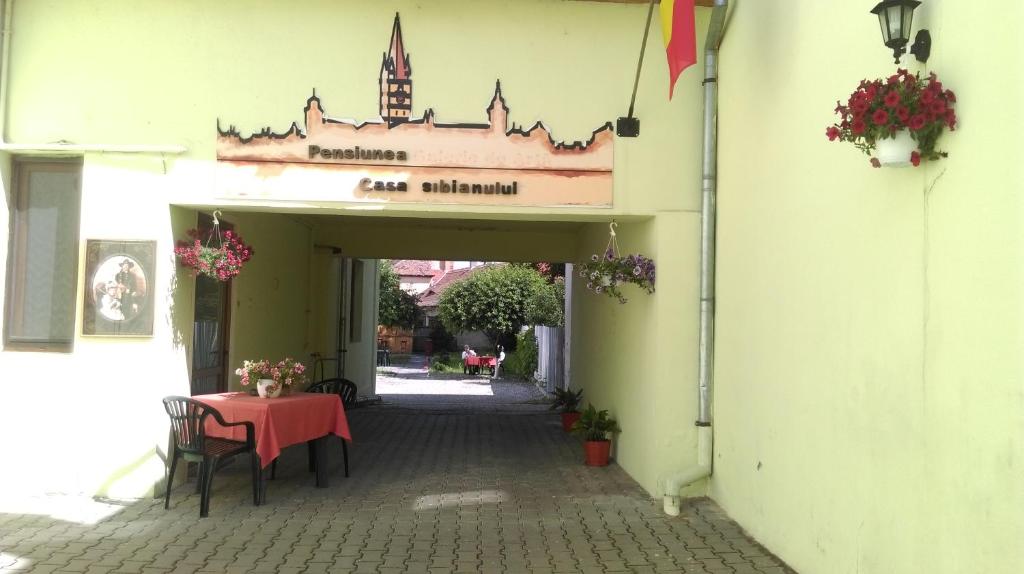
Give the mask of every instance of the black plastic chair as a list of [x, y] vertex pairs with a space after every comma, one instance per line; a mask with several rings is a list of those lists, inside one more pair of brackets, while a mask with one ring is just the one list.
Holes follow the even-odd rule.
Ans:
[[[330, 378], [311, 384], [306, 390], [306, 392], [315, 392], [331, 394], [339, 394], [343, 405], [346, 409], [356, 404], [357, 392], [357, 387], [355, 383], [349, 380], [341, 378]], [[349, 477], [349, 466], [347, 444], [346, 439], [342, 439], [345, 477]], [[312, 446], [310, 446], [310, 455], [311, 465], [315, 458], [313, 455]]]
[[[254, 504], [258, 505], [260, 501], [260, 466], [255, 447], [255, 428], [252, 422], [227, 423], [216, 409], [196, 400], [180, 396], [169, 396], [162, 400], [171, 422], [172, 450], [169, 457], [165, 502], [165, 509], [169, 507], [171, 485], [179, 456], [187, 461], [200, 463], [197, 487], [201, 494], [200, 517], [207, 517], [213, 475], [220, 463], [234, 456], [248, 452], [251, 460]], [[209, 417], [222, 427], [245, 426], [246, 438], [245, 442], [206, 436], [205, 426]]]

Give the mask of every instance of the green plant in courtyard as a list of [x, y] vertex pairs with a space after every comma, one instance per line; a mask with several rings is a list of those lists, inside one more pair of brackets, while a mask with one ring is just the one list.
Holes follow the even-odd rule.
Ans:
[[556, 389], [553, 394], [550, 405], [550, 410], [559, 410], [564, 413], [569, 413], [576, 412], [581, 401], [583, 390], [581, 389], [574, 391], [570, 389]]
[[583, 436], [585, 441], [607, 441], [610, 433], [622, 432], [616, 421], [608, 416], [608, 410], [596, 410], [593, 405], [588, 405], [572, 428], [572, 432]]
[[463, 364], [460, 356], [447, 353], [441, 353], [431, 357], [430, 364], [430, 371], [442, 373], [463, 373]]
[[416, 324], [420, 311], [417, 304], [417, 297], [400, 289], [400, 278], [392, 268], [387, 260], [381, 260], [380, 268], [378, 314], [378, 321], [380, 325], [410, 328]]
[[538, 365], [538, 347], [536, 337], [532, 330], [525, 330], [516, 335], [516, 350], [508, 354], [501, 368], [503, 374], [526, 380], [532, 380]]
[[550, 283], [546, 283], [535, 292], [527, 302], [529, 311], [528, 324], [560, 327], [564, 325], [565, 278], [558, 275]]
[[501, 336], [516, 333], [529, 322], [531, 316], [530, 301], [539, 290], [545, 288], [546, 280], [535, 270], [524, 266], [505, 265], [479, 271], [449, 286], [441, 296], [438, 307], [439, 317], [447, 329], [453, 333], [481, 331], [488, 337], [492, 345], [496, 345]]

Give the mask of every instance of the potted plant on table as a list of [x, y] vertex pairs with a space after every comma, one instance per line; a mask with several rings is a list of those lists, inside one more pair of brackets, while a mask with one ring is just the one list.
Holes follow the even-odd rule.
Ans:
[[562, 427], [565, 432], [569, 432], [581, 415], [578, 409], [583, 390], [573, 391], [570, 389], [556, 389], [551, 400], [550, 410], [561, 410]]
[[862, 80], [845, 104], [838, 102], [835, 111], [841, 121], [827, 128], [826, 135], [830, 141], [850, 142], [870, 157], [873, 167], [919, 165], [922, 160], [935, 160], [946, 157], [946, 153], [936, 149], [936, 141], [945, 129], [956, 130], [957, 118], [953, 108], [957, 96], [950, 90], [944, 88], [933, 72], [926, 79], [900, 68], [896, 73], [885, 79]]
[[616, 421], [609, 417], [607, 410], [596, 410], [593, 405], [588, 405], [581, 415], [579, 419], [573, 426], [572, 431], [584, 437], [585, 459], [585, 464], [589, 466], [607, 466], [609, 461], [610, 445], [609, 433], [622, 432]]
[[281, 391], [280, 385], [273, 379], [271, 371], [272, 367], [271, 363], [267, 360], [245, 360], [240, 368], [236, 369], [235, 373], [240, 376], [240, 381], [242, 386], [255, 385], [259, 396], [265, 398], [273, 398], [279, 396]]
[[285, 395], [290, 394], [293, 386], [305, 384], [306, 380], [304, 364], [296, 361], [293, 358], [287, 357], [276, 364], [271, 370], [271, 374], [274, 380], [282, 386], [282, 390]]
[[258, 396], [265, 398], [273, 398], [291, 393], [293, 385], [301, 385], [306, 381], [305, 366], [289, 357], [275, 363], [264, 359], [253, 361], [243, 361], [243, 366], [234, 371], [240, 376], [243, 387], [255, 383]]

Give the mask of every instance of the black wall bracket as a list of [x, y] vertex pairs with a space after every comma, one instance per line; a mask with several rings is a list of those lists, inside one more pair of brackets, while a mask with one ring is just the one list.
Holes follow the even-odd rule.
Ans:
[[640, 123], [638, 118], [629, 116], [631, 117], [618, 117], [616, 124], [616, 135], [620, 137], [638, 137], [640, 129]]

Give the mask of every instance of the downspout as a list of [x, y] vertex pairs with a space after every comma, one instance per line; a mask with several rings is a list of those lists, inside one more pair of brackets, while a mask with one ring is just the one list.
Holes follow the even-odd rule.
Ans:
[[10, 61], [11, 27], [14, 0], [1, 0], [3, 4], [2, 41], [0, 59], [0, 144], [4, 144], [7, 140], [6, 127]]
[[711, 396], [713, 364], [715, 278], [715, 242], [717, 170], [717, 105], [718, 53], [724, 33], [728, 0], [715, 0], [705, 44], [704, 67], [704, 96], [701, 231], [700, 302], [698, 379], [699, 388], [697, 430], [697, 465], [664, 479], [664, 512], [675, 517], [680, 514], [680, 490], [712, 474], [713, 437], [711, 423]]

